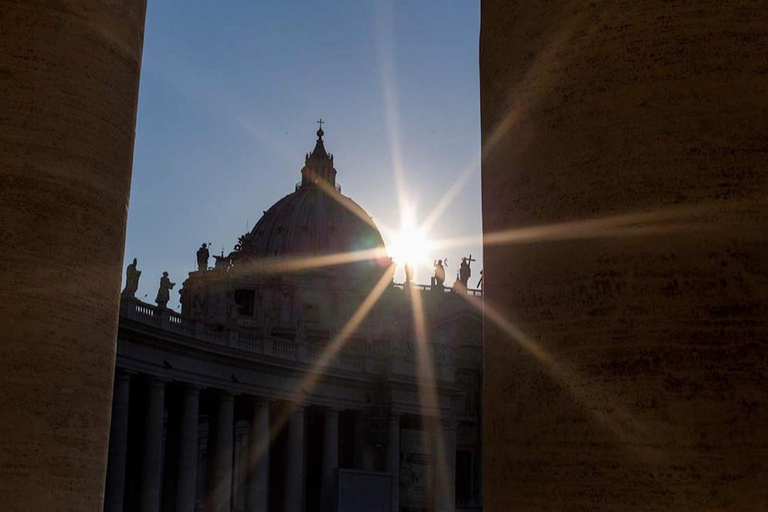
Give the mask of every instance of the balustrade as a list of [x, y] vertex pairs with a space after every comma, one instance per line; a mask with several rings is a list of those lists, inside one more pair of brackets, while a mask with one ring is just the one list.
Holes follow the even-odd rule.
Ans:
[[[411, 283], [411, 288], [425, 292], [434, 292], [451, 293], [455, 294], [459, 293], [452, 288], [444, 285], [442, 288], [436, 288], [430, 285]], [[483, 294], [482, 289], [471, 289], [467, 288], [465, 293], [473, 296], [482, 297]], [[405, 290], [405, 283], [393, 283], [392, 287], [401, 290]]]
[[[272, 356], [277, 358], [310, 364], [314, 364], [322, 356], [324, 348], [320, 346], [300, 344], [294, 341], [261, 336], [244, 331], [185, 317], [179, 313], [135, 300], [125, 300], [121, 306], [121, 315], [126, 318], [174, 332], [183, 334], [220, 345], [227, 345], [240, 350]], [[354, 371], [366, 371], [368, 357], [352, 350], [344, 350], [335, 355], [329, 366]]]
[[296, 347], [294, 343], [288, 341], [280, 340], [273, 340], [273, 352], [275, 356], [285, 359], [296, 359]]

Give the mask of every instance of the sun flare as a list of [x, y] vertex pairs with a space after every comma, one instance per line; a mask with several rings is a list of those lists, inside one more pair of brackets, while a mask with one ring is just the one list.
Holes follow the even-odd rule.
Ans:
[[411, 223], [406, 223], [399, 232], [395, 233], [389, 246], [389, 254], [397, 265], [408, 265], [415, 268], [420, 265], [430, 265], [431, 244], [424, 231], [419, 229]]

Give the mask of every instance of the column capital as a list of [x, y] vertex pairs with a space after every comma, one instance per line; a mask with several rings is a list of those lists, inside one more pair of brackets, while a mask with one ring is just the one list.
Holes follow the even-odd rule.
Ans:
[[190, 394], [199, 395], [200, 391], [201, 391], [202, 387], [197, 385], [185, 383], [183, 384], [184, 394]]
[[288, 401], [288, 402], [291, 412], [305, 411], [308, 406], [308, 404], [304, 402], [290, 401]]
[[239, 394], [238, 393], [234, 393], [227, 390], [220, 390], [218, 394], [218, 399], [221, 401], [234, 401], [235, 396]]
[[167, 383], [172, 381], [169, 379], [153, 375], [148, 375], [146, 381], [151, 388], [164, 388]]
[[131, 376], [135, 374], [135, 371], [125, 369], [117, 367], [115, 370], [115, 374], [114, 379], [116, 381], [120, 380], [123, 381], [130, 380]]

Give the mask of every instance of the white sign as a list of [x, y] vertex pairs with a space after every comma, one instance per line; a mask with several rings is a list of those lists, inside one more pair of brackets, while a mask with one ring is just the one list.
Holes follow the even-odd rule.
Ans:
[[430, 438], [427, 432], [419, 430], [401, 429], [400, 434], [400, 507], [405, 508], [426, 509], [429, 504], [429, 495], [431, 487], [431, 445]]

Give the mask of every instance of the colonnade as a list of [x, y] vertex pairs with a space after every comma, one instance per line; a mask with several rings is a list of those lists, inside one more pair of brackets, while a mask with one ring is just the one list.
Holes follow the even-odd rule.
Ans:
[[[144, 414], [142, 453], [140, 471], [139, 509], [143, 512], [159, 512], [162, 506], [165, 410], [167, 380], [150, 376]], [[235, 418], [234, 393], [221, 390], [216, 396], [216, 427], [213, 439], [213, 457], [210, 492], [206, 499], [205, 509], [217, 512], [232, 512]], [[200, 387], [184, 384], [181, 412], [174, 505], [177, 512], [194, 512], [197, 487]], [[126, 467], [128, 458], [129, 402], [131, 391], [131, 376], [120, 370], [116, 373], [105, 503], [105, 512], [122, 512], [125, 499]], [[248, 512], [266, 512], [268, 508], [269, 486], [269, 450], [270, 432], [269, 401], [254, 397], [249, 439], [249, 466], [246, 495]], [[285, 459], [285, 512], [302, 512], [304, 504], [304, 406], [294, 405], [287, 422], [288, 434], [287, 455]], [[323, 456], [324, 487], [333, 485], [333, 474], [338, 465], [338, 410], [330, 410], [327, 418], [337, 419], [326, 423]], [[329, 496], [330, 488], [323, 491]]]
[[[141, 459], [138, 468], [138, 508], [143, 512], [160, 512], [169, 496], [163, 497], [164, 461], [176, 470], [173, 507], [176, 512], [194, 512], [198, 490], [199, 450], [200, 387], [184, 383], [181, 395], [177, 451], [165, 455], [166, 393], [170, 380], [154, 377], [141, 379], [147, 383], [146, 399], [142, 401]], [[210, 438], [211, 460], [205, 478], [209, 483], [205, 498], [205, 511], [233, 512], [235, 422], [235, 393], [222, 390], [215, 393], [215, 407], [211, 415], [216, 419], [214, 435]], [[245, 508], [248, 512], [265, 512], [269, 509], [270, 446], [276, 432], [270, 432], [270, 400], [257, 397], [247, 397], [253, 406], [249, 421], [247, 469], [244, 488]], [[123, 512], [126, 489], [126, 469], [129, 457], [129, 404], [133, 386], [130, 373], [118, 369], [115, 381], [105, 501], [105, 512]], [[305, 406], [296, 403], [290, 405], [284, 427], [287, 431], [283, 476], [283, 503], [285, 512], [303, 512], [305, 505]], [[320, 511], [327, 512], [334, 510], [335, 472], [339, 465], [339, 408], [325, 407], [323, 411]], [[433, 510], [440, 512], [454, 512], [455, 431], [443, 424], [440, 446], [433, 444], [431, 450], [446, 472], [435, 480]], [[385, 453], [385, 471], [394, 475], [393, 512], [399, 511], [400, 433], [400, 414], [390, 414], [388, 422], [388, 441]], [[365, 434], [362, 415], [357, 415], [354, 426], [354, 466], [363, 469]]]

